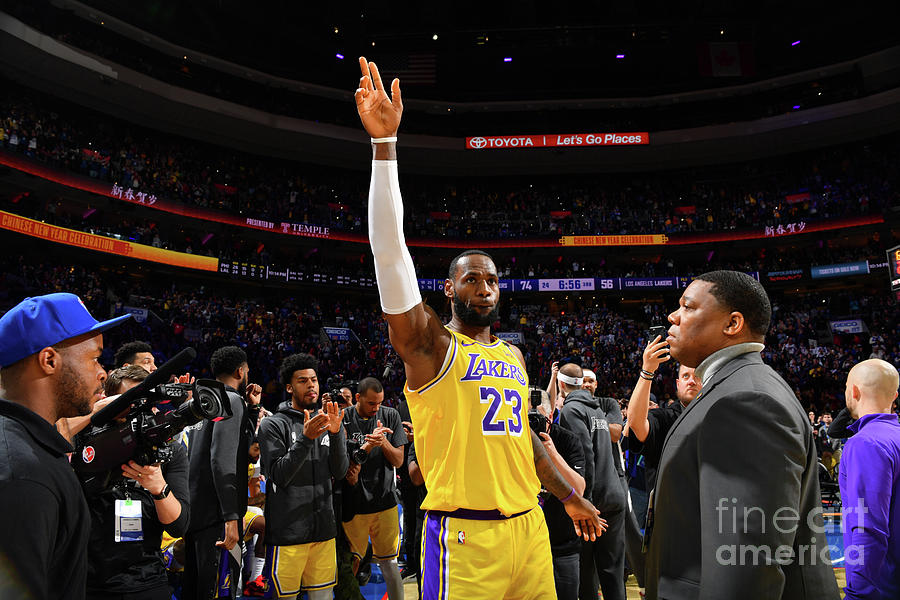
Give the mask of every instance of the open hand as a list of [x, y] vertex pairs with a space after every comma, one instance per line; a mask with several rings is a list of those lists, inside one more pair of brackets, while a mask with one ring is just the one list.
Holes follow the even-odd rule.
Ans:
[[342, 412], [337, 403], [338, 402], [326, 402], [323, 409], [328, 419], [328, 429], [331, 434], [336, 434], [340, 431], [342, 424]]
[[329, 417], [323, 410], [311, 418], [309, 410], [304, 410], [304, 414], [305, 418], [303, 426], [303, 434], [309, 439], [314, 440], [320, 437], [329, 428]]
[[372, 433], [365, 436], [365, 442], [369, 444], [371, 447], [384, 446], [387, 442], [386, 434], [392, 434], [393, 430], [387, 427], [382, 426], [381, 420], [377, 420], [375, 429]]
[[599, 517], [599, 512], [592, 503], [576, 493], [570, 500], [564, 503], [564, 508], [573, 521], [576, 534], [581, 537], [586, 541], [595, 541], [607, 528], [607, 522], [603, 519]]
[[[179, 376], [174, 377], [174, 383], [188, 384], [193, 385], [195, 382], [195, 377], [191, 376], [189, 372]], [[187, 398], [188, 400], [192, 399], [193, 390], [188, 390], [186, 399]]]
[[391, 98], [386, 93], [377, 67], [374, 62], [370, 62], [360, 56], [359, 61], [362, 75], [355, 97], [358, 113], [365, 129], [372, 138], [378, 138], [395, 136], [398, 130], [403, 109], [399, 82], [397, 78], [393, 79], [391, 86]]

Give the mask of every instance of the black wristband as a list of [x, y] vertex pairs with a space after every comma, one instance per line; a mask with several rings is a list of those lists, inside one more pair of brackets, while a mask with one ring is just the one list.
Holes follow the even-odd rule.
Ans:
[[157, 501], [164, 500], [169, 495], [170, 491], [169, 485], [167, 483], [162, 490], [159, 495], [151, 494], [152, 498]]

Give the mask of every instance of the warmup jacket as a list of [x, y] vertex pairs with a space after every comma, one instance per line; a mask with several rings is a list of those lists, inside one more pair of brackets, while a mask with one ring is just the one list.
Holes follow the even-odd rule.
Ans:
[[612, 512], [624, 510], [627, 505], [625, 494], [620, 482], [614, 461], [618, 461], [618, 457], [614, 457], [608, 423], [605, 414], [601, 411], [599, 401], [584, 390], [576, 390], [568, 395], [560, 412], [560, 425], [575, 434], [581, 442], [584, 455], [585, 498], [589, 499], [601, 512]]
[[249, 445], [255, 427], [251, 421], [254, 411], [248, 411], [245, 402], [235, 389], [226, 386], [228, 398], [233, 412], [233, 417], [219, 421], [204, 421], [201, 427], [189, 435], [189, 480], [191, 516], [187, 532], [189, 534], [236, 519], [240, 530], [247, 507], [248, 493]]
[[275, 415], [263, 419], [258, 432], [263, 472], [267, 479], [267, 493], [265, 509], [266, 529], [266, 542], [272, 545], [283, 546], [325, 541], [334, 538], [337, 533], [336, 522], [332, 500], [333, 480], [343, 480], [349, 466], [344, 427], [336, 434], [326, 433], [313, 441], [303, 434], [304, 413], [282, 403]]

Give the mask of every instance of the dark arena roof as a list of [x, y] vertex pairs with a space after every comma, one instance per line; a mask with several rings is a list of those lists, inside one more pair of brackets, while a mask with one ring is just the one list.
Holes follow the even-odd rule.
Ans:
[[[900, 41], [890, 3], [744, 1], [691, 2], [666, 0], [605, 2], [473, 1], [425, 2], [410, 0], [386, 3], [367, 1], [319, 3], [263, 0], [252, 4], [238, 0], [213, 0], [122, 2], [115, 0], [87, 0], [83, 3], [173, 42], [270, 73], [315, 84], [345, 88], [357, 73], [355, 58], [361, 54], [383, 64], [387, 73], [395, 70], [406, 73], [411, 97], [452, 101], [557, 99], [647, 96], [753, 82], [852, 59], [892, 46]], [[729, 48], [721, 44], [738, 44], [737, 65]], [[53, 4], [64, 7], [68, 2], [57, 0]]]

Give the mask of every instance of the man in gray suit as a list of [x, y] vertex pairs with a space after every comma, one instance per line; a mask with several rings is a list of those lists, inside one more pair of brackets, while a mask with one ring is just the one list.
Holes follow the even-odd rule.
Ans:
[[746, 274], [730, 271], [714, 271], [697, 277], [685, 291], [671, 316], [668, 340], [673, 358], [692, 368], [702, 380], [702, 391], [686, 408], [671, 429], [664, 444], [656, 487], [648, 516], [647, 599], [730, 599], [838, 600], [839, 596], [824, 532], [815, 448], [810, 422], [790, 387], [759, 357], [771, 315], [771, 304], [760, 283]]

